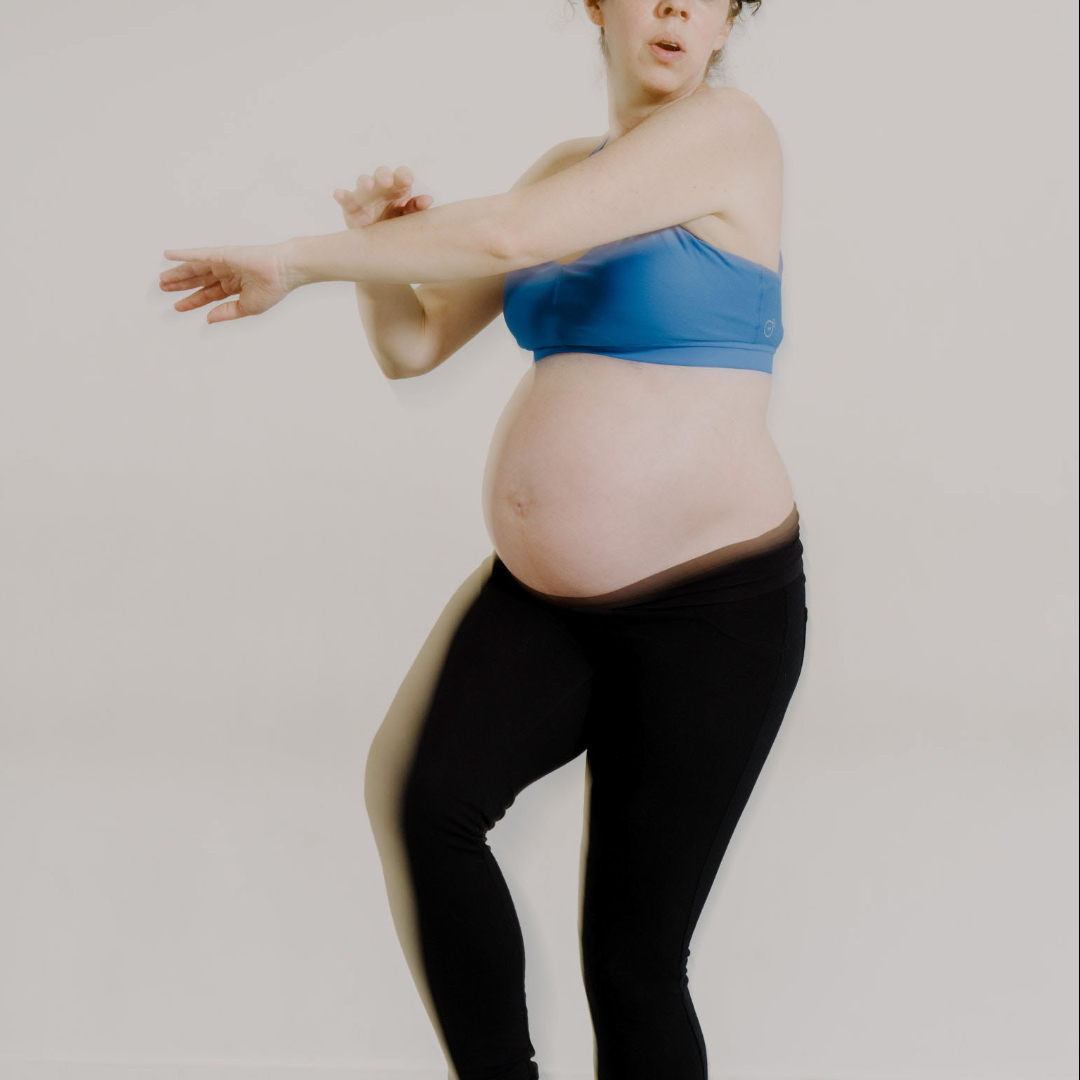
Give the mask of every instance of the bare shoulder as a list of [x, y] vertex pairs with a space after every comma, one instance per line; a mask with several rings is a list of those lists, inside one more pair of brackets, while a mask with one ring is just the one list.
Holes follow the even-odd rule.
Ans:
[[707, 88], [725, 124], [744, 133], [779, 144], [778, 134], [769, 116], [752, 95], [738, 88], [721, 86]]
[[783, 158], [779, 139], [772, 121], [751, 95], [733, 87], [712, 88], [719, 117], [720, 137], [725, 149], [725, 190], [723, 206], [713, 213], [686, 223], [684, 227], [712, 245], [771, 268], [778, 268], [780, 219], [782, 206]]
[[784, 167], [782, 147], [778, 133], [767, 113], [749, 93], [733, 87], [710, 87], [717, 110], [720, 140], [724, 146], [729, 174], [729, 193], [739, 193], [739, 202], [749, 198], [753, 203], [768, 192], [775, 194], [781, 186]]

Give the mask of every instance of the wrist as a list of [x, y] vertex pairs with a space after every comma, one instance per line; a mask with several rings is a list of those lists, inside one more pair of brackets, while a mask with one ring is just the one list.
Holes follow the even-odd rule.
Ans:
[[363, 230], [346, 228], [335, 233], [294, 237], [282, 243], [281, 247], [287, 280], [291, 288], [313, 283], [335, 281], [358, 281], [363, 279], [362, 265], [367, 261], [365, 240], [356, 235]]
[[312, 283], [314, 279], [310, 275], [304, 263], [304, 248], [303, 241], [307, 238], [299, 236], [284, 241], [279, 244], [280, 252], [284, 267], [287, 284], [291, 290]]

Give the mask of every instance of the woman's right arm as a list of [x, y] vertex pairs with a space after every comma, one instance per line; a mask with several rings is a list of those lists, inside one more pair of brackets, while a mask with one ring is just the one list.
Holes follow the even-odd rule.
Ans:
[[[355, 287], [358, 310], [373, 355], [385, 375], [390, 379], [409, 378], [428, 373], [451, 356], [501, 313], [504, 273], [487, 277], [426, 283], [415, 286], [401, 283], [357, 282]], [[416, 205], [431, 196], [408, 196], [412, 181], [412, 172], [403, 166], [394, 173], [382, 165], [372, 177], [360, 176], [356, 190], [339, 198], [349, 228], [405, 213], [421, 212], [428, 207]], [[593, 139], [566, 140], [544, 153], [514, 184], [512, 190], [534, 183], [579, 159], [584, 145], [591, 149]], [[373, 208], [375, 214], [365, 212], [364, 207]]]
[[356, 300], [362, 324], [372, 352], [383, 373], [390, 379], [409, 377], [425, 367], [429, 355], [427, 322], [423, 306], [413, 286], [401, 283], [369, 283], [357, 282], [355, 286]]

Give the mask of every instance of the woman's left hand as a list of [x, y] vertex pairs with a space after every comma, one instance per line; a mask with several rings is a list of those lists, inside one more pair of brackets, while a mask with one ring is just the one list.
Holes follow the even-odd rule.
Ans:
[[283, 244], [188, 249], [171, 249], [163, 252], [165, 259], [184, 260], [182, 265], [161, 272], [159, 284], [162, 291], [176, 291], [198, 288], [198, 292], [180, 299], [173, 307], [178, 311], [191, 310], [236, 294], [238, 299], [213, 307], [206, 317], [209, 324], [264, 313], [287, 296], [298, 283], [289, 280]]

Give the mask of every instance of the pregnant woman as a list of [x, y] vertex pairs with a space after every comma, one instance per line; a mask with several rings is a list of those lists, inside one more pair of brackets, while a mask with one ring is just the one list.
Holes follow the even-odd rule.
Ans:
[[377, 361], [389, 378], [420, 376], [445, 361], [500, 313], [531, 363], [497, 424], [483, 481], [483, 511], [494, 549], [485, 578], [452, 630], [401, 774], [395, 812], [413, 895], [420, 953], [441, 1038], [459, 1080], [536, 1080], [540, 1075], [528, 1029], [523, 939], [511, 894], [485, 837], [525, 787], [585, 753], [587, 769], [587, 845], [580, 913], [582, 972], [595, 1038], [598, 1080], [705, 1080], [707, 1051], [686, 978], [691, 937], [729, 841], [779, 729], [802, 668], [806, 614], [801, 542], [792, 486], [765, 423], [774, 354], [782, 339], [780, 234], [782, 157], [773, 125], [747, 93], [705, 82], [743, 5], [740, 0], [586, 0], [586, 12], [599, 29], [607, 73], [609, 132], [551, 147], [508, 192], [432, 208], [428, 196], [412, 197], [410, 170], [381, 168], [338, 197], [350, 229], [273, 245], [166, 251], [184, 264], [162, 273], [163, 289], [200, 289], [175, 305], [185, 311], [238, 294], [209, 313], [210, 323], [264, 312], [298, 286], [326, 280], [356, 281], [361, 316]]

